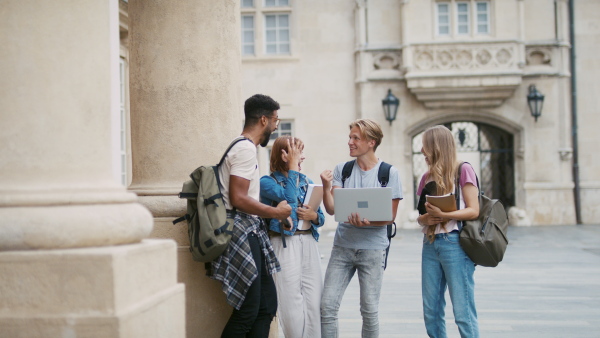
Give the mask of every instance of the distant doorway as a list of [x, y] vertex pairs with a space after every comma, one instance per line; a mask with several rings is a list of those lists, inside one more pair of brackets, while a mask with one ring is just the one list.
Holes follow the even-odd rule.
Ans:
[[[472, 164], [479, 178], [482, 190], [486, 196], [499, 199], [506, 207], [515, 205], [514, 166], [514, 139], [513, 135], [499, 128], [482, 123], [462, 121], [443, 124], [452, 131], [455, 138], [458, 154], [458, 160], [468, 162]], [[422, 132], [413, 137], [412, 141], [413, 163], [413, 184], [415, 195], [421, 177], [427, 170], [427, 166], [420, 151], [422, 146]], [[415, 197], [414, 208], [419, 201]]]

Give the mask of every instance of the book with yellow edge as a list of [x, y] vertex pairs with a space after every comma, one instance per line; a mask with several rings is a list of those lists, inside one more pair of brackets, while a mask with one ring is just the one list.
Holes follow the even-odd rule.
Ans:
[[445, 195], [440, 196], [436, 196], [426, 195], [426, 201], [435, 206], [441, 209], [441, 211], [446, 212], [457, 211], [456, 205], [456, 201], [454, 193], [450, 193]]

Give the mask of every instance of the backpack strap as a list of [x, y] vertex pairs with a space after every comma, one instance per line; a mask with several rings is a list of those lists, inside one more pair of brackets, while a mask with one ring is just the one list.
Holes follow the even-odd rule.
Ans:
[[[462, 162], [459, 166], [457, 172], [455, 184], [455, 191], [456, 209], [460, 211], [460, 197], [461, 191], [460, 184], [460, 180], [462, 168], [465, 162]], [[458, 219], [457, 223], [459, 230], [460, 231], [461, 231], [463, 226], [463, 221]]]
[[[252, 141], [246, 137], [240, 136], [232, 141], [222, 156], [219, 162], [215, 168], [214, 166], [214, 169], [216, 180], [219, 185], [221, 184], [218, 167], [219, 168], [221, 166], [225, 159], [225, 158], [234, 145], [244, 140]], [[205, 200], [205, 205], [212, 203], [210, 202], [214, 203], [214, 198], [218, 198], [223, 196], [220, 194], [218, 194], [222, 196], [216, 196], [218, 195], [213, 196], [209, 199]], [[236, 210], [234, 207], [232, 210], [234, 213]]]
[[243, 136], [241, 136], [233, 140], [224, 153], [221, 158], [221, 159], [217, 165], [218, 166], [220, 166], [223, 162], [226, 156], [233, 146], [239, 142], [245, 140], [252, 142], [251, 140]]
[[[382, 161], [378, 170], [378, 180], [382, 188], [388, 186], [392, 165], [388, 163]], [[386, 256], [384, 266], [384, 271], [387, 266], [387, 260], [391, 243], [391, 239], [395, 237], [396, 233], [396, 226], [395, 222], [391, 222], [393, 223], [386, 225], [387, 229], [388, 246], [386, 249]], [[342, 189], [345, 185], [345, 182], [351, 175], [356, 160], [352, 160], [345, 163], [342, 172]]]
[[342, 188], [344, 188], [346, 179], [350, 177], [352, 172], [353, 167], [356, 160], [352, 160], [345, 163], [343, 168], [342, 171]]
[[[284, 230], [284, 227], [283, 222], [280, 222], [280, 234], [282, 239], [282, 243], [284, 248], [287, 248]], [[272, 172], [269, 176], [279, 185], [283, 187], [283, 183], [278, 182], [273, 173]], [[273, 218], [266, 218], [264, 223], [267, 223], [267, 228], [268, 228], [272, 219]], [[278, 203], [274, 201], [272, 201], [271, 206], [276, 207]]]
[[[460, 181], [462, 169], [462, 166], [466, 163], [470, 165], [472, 165], [468, 162], [463, 162], [458, 166], [458, 171], [456, 177], [455, 188], [456, 204], [457, 210], [460, 210], [460, 196], [461, 192]], [[481, 196], [484, 194], [481, 192], [480, 185], [477, 174], [476, 177], [477, 186], [478, 190], [478, 197], [480, 205], [481, 205]], [[459, 227], [459, 231], [462, 230], [463, 222], [464, 221], [457, 221], [458, 227]]]
[[[390, 173], [392, 165], [388, 163], [382, 161], [378, 171], [378, 181], [382, 187], [387, 187], [388, 182], [389, 184]], [[384, 266], [384, 271], [387, 266], [387, 262], [389, 251], [391, 244], [391, 239], [395, 237], [396, 233], [396, 226], [395, 222], [391, 222], [393, 223], [387, 225], [387, 230], [388, 246], [386, 249], [386, 256]]]
[[381, 185], [381, 187], [386, 187], [389, 182], [390, 172], [392, 165], [385, 162], [382, 162], [379, 168], [378, 173], [378, 180]]
[[[392, 165], [382, 161], [378, 171], [378, 180], [381, 186], [382, 187], [386, 187], [389, 182], [390, 172]], [[357, 160], [352, 160], [345, 163], [342, 172], [342, 187], [346, 186], [345, 185], [345, 181], [351, 176], [352, 170], [356, 161]]]

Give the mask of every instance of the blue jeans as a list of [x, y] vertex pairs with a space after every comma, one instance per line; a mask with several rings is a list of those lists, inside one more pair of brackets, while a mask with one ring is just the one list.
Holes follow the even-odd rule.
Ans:
[[423, 308], [426, 329], [429, 337], [442, 338], [447, 337], [445, 319], [445, 292], [448, 287], [455, 318], [461, 337], [479, 337], [479, 333], [474, 294], [474, 277], [475, 265], [460, 246], [458, 231], [445, 234], [436, 234], [434, 243], [430, 243], [424, 236], [422, 254], [422, 286]]
[[358, 272], [360, 291], [360, 309], [363, 321], [362, 330], [362, 337], [379, 337], [378, 307], [383, 276], [385, 256], [385, 249], [379, 250], [360, 250], [341, 247], [334, 245], [326, 272], [323, 292], [321, 300], [321, 336], [325, 338], [338, 337], [338, 311], [343, 295], [355, 272]]

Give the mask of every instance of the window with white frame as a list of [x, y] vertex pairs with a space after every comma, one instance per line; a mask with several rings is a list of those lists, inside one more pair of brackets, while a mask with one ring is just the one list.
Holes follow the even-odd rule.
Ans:
[[277, 129], [271, 135], [270, 140], [272, 141], [276, 139], [277, 137], [282, 136], [293, 136], [293, 121], [291, 120], [281, 120], [279, 125]]
[[254, 15], [243, 15], [241, 24], [242, 28], [242, 55], [255, 55], [255, 42]]
[[291, 7], [290, 0], [241, 0], [242, 56], [254, 56], [291, 55]]
[[462, 36], [485, 35], [490, 34], [491, 26], [490, 21], [491, 11], [490, 1], [462, 0], [438, 0], [435, 6], [435, 22], [436, 26], [435, 30], [437, 36]]
[[289, 0], [265, 0], [265, 7], [278, 7], [289, 6]]
[[437, 31], [438, 35], [450, 35], [450, 11], [448, 3], [439, 3], [437, 6]]
[[265, 32], [266, 54], [289, 54], [290, 50], [289, 29], [289, 14], [270, 14], [265, 16]]
[[456, 19], [457, 28], [456, 30], [458, 35], [467, 35], [470, 33], [469, 28], [470, 19], [469, 18], [469, 2], [457, 2], [456, 5], [456, 15], [457, 21]]
[[294, 130], [293, 132], [294, 124], [294, 120], [281, 120], [277, 130], [274, 131], [271, 135], [268, 146], [265, 148], [259, 148], [259, 164], [261, 175], [265, 175], [270, 174], [270, 159], [272, 150], [272, 146], [275, 139], [280, 136], [294, 136]]
[[489, 14], [490, 9], [489, 2], [485, 1], [476, 2], [476, 16], [477, 34], [489, 34], [490, 28], [489, 30], [490, 22], [490, 12]]

